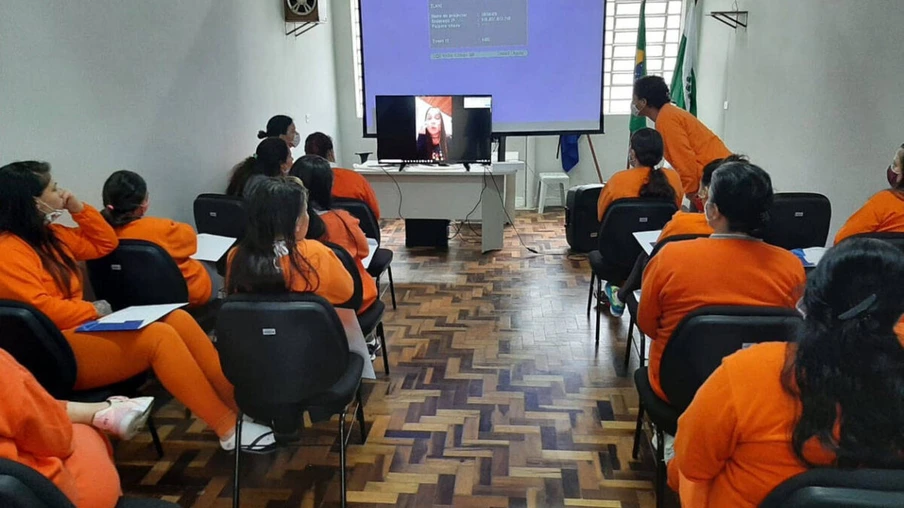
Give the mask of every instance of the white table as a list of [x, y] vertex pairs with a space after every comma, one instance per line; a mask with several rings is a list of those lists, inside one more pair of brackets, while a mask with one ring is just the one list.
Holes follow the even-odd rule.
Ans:
[[503, 249], [503, 229], [508, 217], [514, 217], [515, 189], [515, 174], [526, 166], [521, 161], [495, 162], [489, 167], [473, 164], [468, 172], [461, 166], [438, 167], [434, 166], [407, 166], [400, 173], [398, 166], [378, 167], [371, 165], [355, 165], [354, 169], [368, 180], [375, 192], [380, 204], [381, 216], [389, 218], [424, 219], [473, 220], [482, 222], [482, 252]]

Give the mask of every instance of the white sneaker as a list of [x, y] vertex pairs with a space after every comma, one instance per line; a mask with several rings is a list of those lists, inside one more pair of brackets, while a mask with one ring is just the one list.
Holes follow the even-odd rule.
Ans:
[[154, 397], [146, 397], [130, 398], [122, 396], [114, 396], [106, 400], [110, 403], [109, 407], [95, 413], [92, 422], [94, 427], [125, 440], [133, 438], [145, 424], [149, 416], [154, 401]]
[[[272, 431], [269, 427], [255, 423], [243, 421], [241, 432], [241, 445], [242, 451], [254, 453], [266, 453], [274, 450], [276, 445], [275, 439]], [[233, 432], [233, 436], [225, 440], [220, 440], [221, 449], [228, 451], [235, 450], [236, 442], [236, 436]]]

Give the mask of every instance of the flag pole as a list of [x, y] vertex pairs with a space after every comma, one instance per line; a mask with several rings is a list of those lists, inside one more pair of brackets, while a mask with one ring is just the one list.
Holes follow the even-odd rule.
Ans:
[[587, 137], [595, 167], [600, 183], [602, 184], [604, 183], [597, 157], [592, 139], [592, 138], [588, 133]]

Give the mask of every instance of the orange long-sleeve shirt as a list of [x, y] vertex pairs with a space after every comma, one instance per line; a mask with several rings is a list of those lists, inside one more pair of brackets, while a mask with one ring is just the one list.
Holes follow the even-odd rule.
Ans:
[[[755, 507], [780, 483], [807, 470], [794, 453], [791, 444], [791, 434], [801, 410], [800, 402], [783, 389], [781, 376], [790, 345], [785, 343], [763, 343], [728, 356], [697, 393], [692, 403], [679, 419], [674, 458], [668, 465], [669, 483], [676, 491], [679, 487], [679, 472], [689, 481], [696, 483], [710, 482], [708, 505], [715, 507]], [[831, 465], [835, 457], [814, 439], [804, 445], [804, 453], [811, 462], [822, 465]]]
[[[0, 266], [0, 298], [29, 303], [46, 315], [60, 330], [69, 330], [98, 317], [92, 302], [83, 301], [83, 283], [76, 274], [70, 278], [68, 294], [57, 287], [50, 273], [44, 268], [37, 252], [27, 243], [17, 236], [3, 232], [0, 236], [0, 249], [4, 258]], [[79, 227], [72, 228], [56, 225], [49, 226], [67, 252], [77, 261], [101, 258], [111, 252], [118, 246], [119, 241], [114, 231], [98, 211], [86, 204], [83, 212], [71, 215]]]
[[[650, 167], [636, 167], [616, 172], [605, 184], [598, 199], [598, 220], [602, 221], [604, 215], [609, 206], [618, 199], [633, 198], [639, 197], [640, 189], [648, 180], [650, 172]], [[673, 170], [665, 168], [661, 170], [676, 193], [676, 206], [680, 206], [683, 198], [683, 190], [679, 174]]]
[[[303, 239], [297, 242], [298, 255], [302, 258], [298, 264], [303, 269], [309, 265], [315, 273], [300, 274], [294, 270], [288, 256], [281, 256], [280, 261], [281, 269], [290, 291], [297, 292], [312, 292], [322, 297], [335, 306], [346, 302], [353, 296], [354, 286], [352, 278], [339, 259], [331, 249], [316, 240]], [[227, 266], [231, 267], [237, 247], [229, 252], [227, 259]], [[311, 282], [306, 282], [305, 275]], [[227, 273], [227, 281], [229, 276], [229, 267]]]
[[904, 194], [889, 189], [876, 194], [866, 202], [864, 206], [852, 215], [836, 235], [835, 244], [853, 235], [864, 233], [889, 232], [904, 232]]
[[320, 216], [326, 227], [326, 233], [321, 240], [336, 244], [342, 247], [355, 259], [357, 268], [362, 281], [362, 304], [357, 314], [363, 313], [377, 300], [377, 289], [375, 281], [361, 261], [368, 256], [370, 248], [364, 234], [359, 225], [359, 220], [344, 210], [330, 210]]
[[748, 239], [703, 238], [668, 244], [647, 264], [642, 281], [643, 293], [639, 304], [637, 324], [641, 330], [651, 338], [649, 372], [651, 386], [660, 398], [668, 400], [660, 386], [659, 370], [662, 354], [669, 339], [682, 319], [689, 313], [702, 307], [716, 305], [770, 306], [794, 308], [805, 281], [805, 274], [801, 261], [789, 251], [755, 240]]
[[674, 214], [672, 218], [663, 228], [657, 241], [660, 242], [669, 237], [681, 235], [711, 235], [713, 230], [706, 220], [705, 214], [701, 213], [692, 213], [679, 211]]
[[149, 217], [144, 217], [115, 229], [120, 239], [132, 239], [149, 241], [163, 248], [174, 259], [187, 283], [189, 296], [189, 304], [194, 305], [204, 305], [210, 301], [212, 290], [212, 283], [209, 274], [200, 261], [191, 258], [197, 251], [197, 235], [190, 225], [173, 221], [168, 219]]
[[352, 170], [336, 167], [332, 169], [334, 178], [333, 182], [332, 193], [333, 197], [348, 199], [354, 199], [366, 203], [373, 213], [376, 220], [380, 220], [380, 211], [379, 204], [373, 189], [365, 177]]
[[661, 134], [664, 144], [664, 157], [680, 175], [685, 194], [691, 195], [697, 192], [702, 176], [704, 166], [713, 160], [730, 156], [731, 152], [720, 139], [699, 120], [688, 112], [672, 104], [666, 104], [660, 110], [655, 123], [656, 130]]

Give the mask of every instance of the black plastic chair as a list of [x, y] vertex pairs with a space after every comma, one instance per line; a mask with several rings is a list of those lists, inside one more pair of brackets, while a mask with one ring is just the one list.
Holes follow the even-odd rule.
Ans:
[[[638, 257], [637, 262], [628, 279], [633, 281], [631, 287], [622, 289], [627, 289], [624, 301], [630, 317], [624, 361], [624, 367], [626, 376], [630, 360], [630, 355], [634, 341], [634, 328], [636, 327], [639, 302], [635, 296], [634, 291], [641, 288], [642, 273], [650, 259], [658, 253], [666, 244], [677, 241], [689, 240], [708, 237], [710, 235], [688, 234], [670, 236], [657, 243], [648, 257], [643, 251]], [[643, 366], [645, 354], [646, 336], [642, 330], [638, 356], [641, 366]]]
[[789, 250], [800, 248], [819, 247], [824, 247], [827, 241], [831, 218], [831, 203], [826, 196], [816, 193], [777, 193], [774, 197], [774, 201], [769, 213], [770, 219], [765, 229], [763, 237], [766, 242]]
[[[147, 374], [143, 373], [119, 383], [90, 390], [74, 391], [77, 373], [76, 359], [70, 345], [55, 324], [45, 315], [29, 304], [6, 300], [0, 300], [0, 348], [4, 349], [32, 374], [45, 390], [57, 399], [85, 402], [101, 402], [114, 395], [135, 395], [147, 379]], [[159, 457], [163, 458], [163, 449], [152, 418], [148, 417], [147, 426]]]
[[244, 235], [247, 224], [247, 215], [245, 199], [238, 197], [207, 193], [197, 196], [193, 205], [194, 216], [197, 232], [233, 238], [240, 240]]
[[605, 299], [604, 288], [604, 281], [620, 284], [627, 279], [637, 258], [643, 251], [633, 234], [637, 232], [661, 229], [671, 218], [677, 210], [673, 202], [652, 199], [633, 198], [617, 200], [610, 205], [603, 218], [598, 237], [598, 249], [589, 253], [589, 261], [592, 269], [588, 301], [588, 313], [592, 300], [596, 281], [597, 310], [595, 340], [596, 348], [599, 344], [600, 324], [601, 313], [599, 303]]
[[902, 251], [904, 251], [904, 233], [890, 232], [884, 232], [882, 233], [865, 233], [854, 235], [851, 238], [870, 238], [886, 242], [892, 245]]
[[850, 470], [827, 468], [819, 468], [810, 470], [787, 480], [775, 488], [760, 504], [760, 508], [898, 508], [904, 506], [904, 470], [880, 470], [870, 469]]
[[[383, 356], [384, 372], [387, 376], [390, 375], [388, 353], [386, 346], [385, 334], [382, 321], [386, 306], [378, 299], [363, 313], [357, 316], [359, 324], [365, 337], [370, 337], [375, 334], [379, 338]], [[353, 279], [354, 291], [352, 299], [338, 306], [356, 311], [361, 307], [363, 296], [362, 280], [355, 261], [345, 249], [338, 245], [327, 242], [325, 244], [333, 250]]]
[[[109, 302], [114, 311], [137, 305], [150, 305], [188, 302], [189, 295], [186, 282], [176, 263], [166, 250], [154, 243], [142, 240], [121, 240], [117, 248], [105, 257], [86, 262], [90, 281], [97, 297]], [[209, 304], [185, 309], [198, 321], [204, 331], [209, 331], [215, 326], [216, 310], [220, 302], [215, 300]]]
[[[366, 237], [375, 239], [381, 244], [381, 232], [379, 224], [367, 204], [362, 201], [340, 198], [333, 198], [333, 205], [338, 208], [344, 209], [359, 220], [360, 226]], [[380, 280], [383, 273], [387, 273], [389, 281], [389, 287], [393, 309], [397, 308], [391, 265], [393, 258], [393, 251], [378, 246], [366, 271], [376, 279], [378, 290], [380, 286]]]
[[[241, 410], [237, 417], [236, 432], [241, 432], [242, 413], [269, 424], [280, 442], [295, 439], [301, 425], [304, 410], [320, 416], [339, 414], [341, 505], [346, 507], [346, 448], [347, 442], [346, 417], [351, 403], [357, 402], [356, 413], [363, 443], [366, 438], [365, 423], [360, 388], [364, 358], [349, 351], [347, 339], [341, 322], [334, 309], [326, 300], [312, 293], [287, 293], [279, 295], [232, 295], [224, 302], [217, 321], [217, 347], [224, 374], [234, 386], [236, 401]], [[238, 506], [240, 493], [240, 460], [242, 453], [236, 451], [233, 506]]]
[[[75, 506], [62, 491], [57, 488], [52, 482], [37, 471], [20, 463], [0, 457], [0, 506], [7, 508], [75, 508]], [[155, 499], [120, 498], [115, 508], [167, 508], [178, 507], [178, 505], [164, 501]]]
[[652, 423], [657, 444], [655, 456], [657, 467], [656, 484], [657, 507], [661, 507], [665, 489], [664, 433], [675, 435], [679, 417], [691, 402], [698, 389], [721, 363], [723, 358], [750, 345], [763, 342], [781, 342], [793, 340], [803, 320], [795, 309], [769, 307], [729, 306], [711, 306], [696, 310], [682, 319], [665, 348], [660, 365], [660, 384], [669, 401], [659, 398], [652, 388], [647, 367], [641, 367], [635, 373], [634, 378], [639, 397], [639, 409], [631, 457], [637, 459], [645, 415]]

